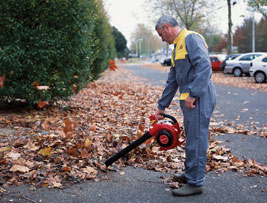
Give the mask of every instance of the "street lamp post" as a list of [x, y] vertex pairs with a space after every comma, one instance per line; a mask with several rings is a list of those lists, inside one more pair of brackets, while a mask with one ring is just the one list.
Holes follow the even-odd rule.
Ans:
[[141, 43], [142, 39], [140, 39], [139, 44], [140, 44], [139, 49], [140, 53], [139, 51], [139, 58], [141, 58]]

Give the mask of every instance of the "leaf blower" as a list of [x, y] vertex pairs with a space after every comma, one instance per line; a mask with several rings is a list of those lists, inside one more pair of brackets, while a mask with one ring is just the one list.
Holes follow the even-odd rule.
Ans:
[[179, 139], [181, 132], [181, 130], [177, 121], [175, 118], [169, 115], [165, 114], [161, 114], [164, 118], [168, 118], [170, 120], [165, 120], [162, 122], [157, 122], [155, 115], [152, 115], [149, 117], [151, 122], [152, 126], [149, 131], [146, 132], [139, 138], [122, 150], [104, 162], [107, 167], [109, 166], [116, 161], [147, 140], [152, 137], [154, 137], [159, 145], [160, 146], [160, 150], [168, 150], [180, 145], [184, 143], [185, 139], [184, 139], [180, 141]]

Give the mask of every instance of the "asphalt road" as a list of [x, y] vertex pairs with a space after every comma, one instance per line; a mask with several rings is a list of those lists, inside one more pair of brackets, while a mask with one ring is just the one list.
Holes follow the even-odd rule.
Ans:
[[[137, 168], [127, 167], [120, 172], [113, 172], [108, 176], [108, 180], [98, 181], [100, 182], [89, 181], [60, 190], [44, 188], [36, 189], [28, 185], [16, 186], [10, 186], [2, 196], [0, 195], [0, 202], [53, 202], [57, 203], [62, 202], [82, 202], [103, 203], [107, 202], [112, 203], [146, 203], [185, 202], [226, 203], [243, 203], [252, 202], [263, 203], [267, 202], [267, 177], [246, 177], [239, 173], [231, 172], [226, 172], [222, 174], [217, 174], [211, 171], [207, 175], [203, 194], [189, 197], [176, 197], [172, 196], [171, 191], [162, 181], [161, 176], [167, 177], [171, 175]], [[221, 85], [216, 85], [217, 95], [217, 114], [224, 114], [218, 119], [227, 120], [229, 123], [235, 120], [235, 124], [246, 124], [247, 121], [251, 121], [250, 117], [253, 117], [258, 127], [266, 123], [267, 119], [266, 108], [267, 93], [263, 92]], [[230, 134], [217, 136], [216, 139], [226, 141], [224, 144], [230, 148], [232, 152], [240, 158], [251, 158], [255, 159], [259, 162], [266, 165], [267, 147], [266, 138], [262, 138], [256, 135]], [[154, 85], [164, 85], [167, 77], [167, 73], [131, 65], [124, 67], [130, 70], [139, 77], [147, 78], [150, 83]], [[241, 118], [236, 122], [237, 116]], [[249, 109], [244, 112], [244, 108]]]

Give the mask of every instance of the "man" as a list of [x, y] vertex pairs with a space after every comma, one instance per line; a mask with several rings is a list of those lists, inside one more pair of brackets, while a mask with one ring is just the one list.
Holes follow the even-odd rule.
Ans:
[[185, 167], [185, 174], [175, 175], [174, 177], [177, 181], [186, 183], [185, 186], [172, 191], [174, 196], [185, 196], [202, 193], [202, 185], [204, 184], [206, 167], [209, 132], [209, 121], [216, 103], [216, 94], [215, 89], [210, 79], [211, 77], [212, 71], [206, 43], [204, 39], [200, 34], [180, 28], [175, 18], [164, 15], [159, 18], [156, 24], [155, 28], [162, 40], [170, 44], [174, 44], [174, 48], [172, 54], [172, 66], [169, 73], [165, 88], [160, 99], [158, 101], [158, 106], [155, 113], [157, 119], [164, 119], [161, 115], [170, 104], [178, 88], [180, 92], [180, 104], [184, 117], [184, 125], [186, 137], [186, 145], [185, 150], [186, 154]]

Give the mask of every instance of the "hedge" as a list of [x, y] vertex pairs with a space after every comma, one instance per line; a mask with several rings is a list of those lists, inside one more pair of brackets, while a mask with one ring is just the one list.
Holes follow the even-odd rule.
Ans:
[[[0, 76], [2, 79], [0, 89], [0, 103], [20, 101], [35, 105], [42, 101], [54, 102], [59, 100], [66, 99], [84, 87], [88, 82], [98, 78], [101, 73], [107, 68], [109, 59], [114, 58], [115, 54], [114, 41], [111, 36], [111, 27], [108, 23], [107, 18], [104, 12], [102, 1], [98, 0], [6, 0], [0, 2]], [[103, 37], [101, 33], [107, 33]]]

